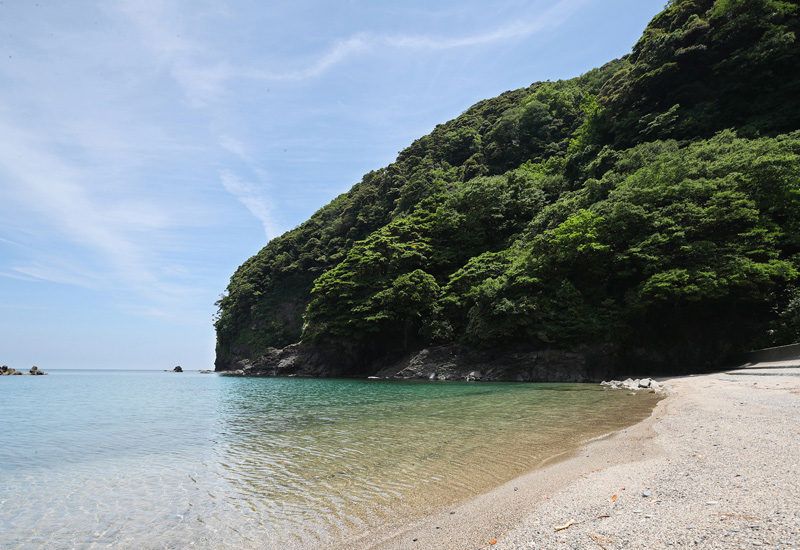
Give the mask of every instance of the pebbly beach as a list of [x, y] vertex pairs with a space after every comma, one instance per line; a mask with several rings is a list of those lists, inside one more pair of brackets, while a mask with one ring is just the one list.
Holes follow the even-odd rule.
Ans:
[[640, 548], [657, 549], [688, 548], [734, 549], [743, 548], [800, 549], [800, 362], [759, 363], [719, 373], [657, 379], [665, 394], [649, 418], [640, 423], [582, 446], [577, 452], [555, 457], [538, 469], [471, 500], [413, 523], [364, 536], [363, 540], [353, 542], [359, 547], [377, 549], [527, 549]]

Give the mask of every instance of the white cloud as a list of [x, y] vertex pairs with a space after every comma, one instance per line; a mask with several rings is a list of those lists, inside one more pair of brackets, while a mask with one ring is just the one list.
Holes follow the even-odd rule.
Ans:
[[532, 35], [544, 30], [557, 27], [562, 24], [583, 4], [589, 0], [563, 0], [529, 20], [515, 21], [487, 32], [453, 37], [395, 34], [384, 35], [366, 32], [362, 32], [345, 39], [337, 40], [328, 51], [320, 55], [304, 68], [285, 72], [274, 72], [251, 67], [234, 67], [226, 66], [224, 71], [219, 68], [208, 73], [217, 77], [214, 81], [216, 85], [227, 77], [241, 77], [266, 80], [283, 81], [295, 81], [316, 78], [352, 57], [373, 52], [383, 47], [408, 50], [423, 50], [426, 54], [433, 50], [442, 50], [480, 46]]
[[273, 209], [271, 203], [264, 195], [260, 186], [243, 180], [229, 170], [222, 170], [219, 175], [225, 189], [237, 198], [263, 225], [267, 238], [271, 239], [279, 233], [273, 221]]
[[144, 197], [134, 197], [127, 188], [116, 189], [115, 182], [108, 181], [98, 186], [90, 166], [81, 166], [63, 159], [47, 150], [52, 144], [42, 141], [7, 123], [0, 122], [0, 174], [7, 213], [6, 225], [11, 227], [16, 216], [21, 220], [17, 225], [37, 244], [29, 246], [24, 255], [29, 260], [10, 267], [13, 272], [38, 279], [91, 288], [112, 288], [116, 286], [133, 289], [144, 295], [158, 294], [161, 283], [150, 266], [157, 252], [153, 247], [152, 237], [167, 228], [170, 222], [167, 213]]
[[246, 162], [250, 163], [252, 160], [250, 155], [246, 148], [246, 145], [242, 141], [227, 135], [222, 135], [219, 140], [220, 146]]
[[478, 46], [532, 35], [547, 29], [559, 26], [570, 16], [587, 0], [563, 0], [530, 20], [516, 21], [497, 28], [488, 32], [449, 38], [425, 36], [408, 36], [404, 35], [388, 36], [383, 39], [388, 45], [399, 48], [434, 50], [440, 50]]
[[[253, 63], [236, 63], [222, 58], [216, 49], [197, 40], [187, 39], [188, 31], [181, 26], [180, 18], [167, 10], [161, 0], [126, 0], [120, 4], [121, 10], [138, 28], [144, 45], [154, 51], [161, 62], [170, 67], [171, 75], [182, 88], [191, 107], [206, 107], [225, 96], [227, 83], [231, 80], [239, 78], [268, 81], [299, 81], [317, 78], [353, 57], [376, 52], [382, 48], [431, 51], [481, 46], [527, 36], [562, 25], [586, 0], [563, 0], [529, 19], [514, 21], [489, 31], [455, 37], [399, 34], [382, 34], [364, 31], [337, 40], [324, 52], [318, 54], [304, 65], [294, 69], [278, 71]], [[296, 54], [295, 65], [302, 65], [306, 55]]]

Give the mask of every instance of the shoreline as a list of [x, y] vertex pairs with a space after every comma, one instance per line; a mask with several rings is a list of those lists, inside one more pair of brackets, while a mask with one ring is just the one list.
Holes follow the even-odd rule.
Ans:
[[537, 469], [473, 499], [395, 530], [368, 534], [357, 546], [376, 550], [452, 548], [456, 549], [615, 548], [731, 548], [769, 546], [800, 548], [800, 385], [800, 369], [797, 364], [763, 363], [747, 369], [656, 380], [668, 391], [646, 420], [584, 445], [575, 451], [549, 459]]

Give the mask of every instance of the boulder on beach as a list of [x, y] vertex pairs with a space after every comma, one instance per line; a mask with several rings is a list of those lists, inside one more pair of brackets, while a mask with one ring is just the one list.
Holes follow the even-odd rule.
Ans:
[[636, 380], [629, 378], [624, 381], [613, 380], [601, 382], [601, 385], [610, 387], [612, 389], [624, 389], [631, 390], [648, 389], [654, 391], [658, 391], [662, 388], [659, 383], [651, 378], [635, 379]]

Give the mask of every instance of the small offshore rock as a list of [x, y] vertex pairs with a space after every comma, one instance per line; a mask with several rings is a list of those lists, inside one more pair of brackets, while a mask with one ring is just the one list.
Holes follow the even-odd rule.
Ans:
[[181, 366], [177, 366], [171, 371], [174, 372], [183, 372], [183, 370]]

